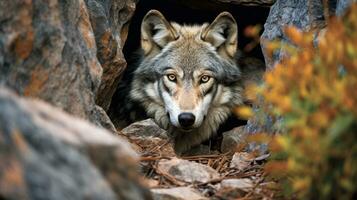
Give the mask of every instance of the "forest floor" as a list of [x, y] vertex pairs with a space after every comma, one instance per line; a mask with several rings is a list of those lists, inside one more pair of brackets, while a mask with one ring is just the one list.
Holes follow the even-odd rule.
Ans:
[[[174, 152], [172, 144], [168, 138], [162, 137], [155, 133], [157, 136], [147, 136], [143, 137], [139, 134], [133, 135], [127, 134], [131, 131], [124, 130], [121, 134], [128, 138], [140, 156], [140, 162], [145, 184], [149, 187], [153, 194], [155, 199], [248, 199], [281, 199], [281, 192], [276, 182], [267, 176], [264, 170], [264, 165], [270, 154], [258, 155], [242, 151], [222, 153], [215, 151], [205, 155], [183, 156], [177, 156]], [[152, 130], [152, 128], [140, 128], [144, 130]]]

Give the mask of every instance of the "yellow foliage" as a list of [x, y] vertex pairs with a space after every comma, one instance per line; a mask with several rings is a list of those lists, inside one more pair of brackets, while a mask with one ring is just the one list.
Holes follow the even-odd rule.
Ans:
[[264, 111], [269, 113], [273, 118], [283, 117], [284, 134], [275, 136], [271, 144], [271, 150], [275, 159], [269, 162], [266, 168], [274, 175], [284, 172], [286, 176], [281, 179], [282, 186], [289, 195], [293, 194], [300, 199], [351, 199], [357, 196], [357, 54], [357, 4], [354, 4], [344, 18], [331, 18], [325, 32], [319, 39], [318, 45], [313, 44], [313, 32], [304, 33], [293, 27], [286, 27], [285, 32], [289, 37], [294, 46], [283, 44], [279, 45], [276, 41], [266, 45], [269, 52], [273, 52], [278, 48], [283, 48], [289, 55], [276, 65], [274, 69], [265, 74], [265, 83], [261, 88], [257, 90], [264, 100], [262, 107]]
[[235, 108], [234, 112], [239, 118], [244, 119], [248, 119], [252, 117], [253, 115], [253, 113], [250, 107], [246, 106], [240, 106], [236, 108]]

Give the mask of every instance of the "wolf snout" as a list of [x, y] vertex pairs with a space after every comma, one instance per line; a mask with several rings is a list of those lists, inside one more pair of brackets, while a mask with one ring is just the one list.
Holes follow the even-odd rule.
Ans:
[[183, 128], [188, 128], [192, 126], [194, 124], [195, 120], [195, 115], [194, 115], [191, 113], [185, 112], [180, 114], [179, 113], [178, 120], [180, 124]]

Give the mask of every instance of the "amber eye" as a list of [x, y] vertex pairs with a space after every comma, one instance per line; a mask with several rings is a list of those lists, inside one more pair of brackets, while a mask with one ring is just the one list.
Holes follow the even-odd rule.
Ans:
[[204, 75], [203, 75], [200, 80], [201, 83], [206, 83], [210, 80], [210, 76]]
[[173, 74], [168, 74], [167, 77], [170, 81], [175, 82], [176, 80], [176, 76]]

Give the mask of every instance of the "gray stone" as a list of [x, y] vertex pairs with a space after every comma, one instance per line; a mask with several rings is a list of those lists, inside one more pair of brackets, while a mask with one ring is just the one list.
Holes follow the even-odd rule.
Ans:
[[[240, 179], [225, 179], [219, 184], [217, 184], [219, 188], [216, 194], [218, 194], [221, 200], [222, 199], [238, 199], [244, 197], [249, 192], [253, 191], [254, 186], [253, 181], [247, 178], [244, 178]], [[256, 189], [254, 189], [255, 193]]]
[[198, 163], [192, 161], [184, 160], [176, 158], [172, 158], [171, 160], [160, 160], [158, 164], [158, 168], [160, 172], [167, 174], [168, 174], [174, 177], [178, 180], [186, 182], [191, 183], [197, 182], [202, 183], [215, 179], [219, 178], [220, 176], [218, 172], [212, 168], [208, 166]]
[[209, 199], [205, 197], [200, 195], [200, 193], [196, 190], [192, 188], [188, 187], [175, 187], [177, 188], [161, 189], [151, 189], [151, 191], [153, 194], [153, 196], [154, 200], [206, 200]]
[[239, 169], [241, 171], [243, 171], [249, 167], [254, 160], [254, 158], [251, 154], [244, 152], [236, 152], [233, 156], [229, 167]]
[[221, 188], [226, 188], [241, 189], [246, 191], [252, 188], [253, 188], [254, 185], [252, 180], [248, 178], [244, 178], [240, 179], [226, 179], [222, 180], [221, 185], [220, 183]]
[[131, 124], [127, 127], [121, 130], [122, 133], [127, 136], [132, 137], [134, 136], [139, 137], [156, 137], [164, 139], [168, 139], [168, 136], [166, 131], [158, 126], [153, 120], [152, 118], [136, 122]]
[[176, 155], [173, 149], [173, 144], [168, 136], [166, 131], [162, 129], [151, 119], [147, 119], [145, 120], [139, 121], [131, 124], [127, 127], [121, 130], [120, 133], [130, 140], [134, 148], [144, 156], [148, 155], [149, 156], [159, 155], [162, 156], [174, 156]]
[[46, 0], [28, 1], [16, 0], [12, 1], [0, 1], [0, 84], [8, 86], [21, 95], [40, 98], [78, 117], [89, 120], [94, 123], [112, 130], [116, 130], [105, 112], [95, 104], [95, 98], [100, 85], [103, 71], [100, 63], [97, 58], [97, 47], [87, 8], [84, 0], [51, 0], [50, 2]]
[[150, 199], [149, 191], [144, 188], [139, 181], [138, 166], [138, 155], [130, 148], [129, 144], [105, 130], [96, 127], [81, 119], [72, 117], [60, 110], [38, 100], [28, 100], [18, 97], [4, 88], [0, 88], [0, 197], [7, 199], [88, 199]]
[[96, 97], [96, 103], [102, 107], [107, 111], [111, 102], [112, 97], [120, 80], [120, 76], [124, 71], [127, 64], [122, 51], [124, 45], [127, 38], [129, 26], [129, 21], [134, 13], [138, 0], [123, 0], [119, 1], [113, 0], [84, 0], [88, 8], [88, 12], [90, 17], [90, 24], [93, 29], [95, 39], [95, 43], [97, 47], [97, 57], [103, 69], [103, 73], [100, 85]]

